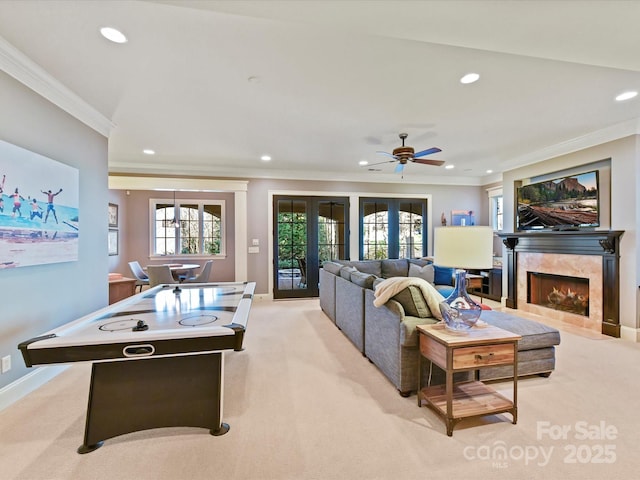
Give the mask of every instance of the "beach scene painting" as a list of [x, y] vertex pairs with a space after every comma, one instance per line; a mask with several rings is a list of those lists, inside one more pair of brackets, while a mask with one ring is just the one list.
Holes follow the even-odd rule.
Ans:
[[0, 272], [5, 269], [52, 263], [78, 261], [79, 220], [79, 170], [44, 156], [0, 140]]

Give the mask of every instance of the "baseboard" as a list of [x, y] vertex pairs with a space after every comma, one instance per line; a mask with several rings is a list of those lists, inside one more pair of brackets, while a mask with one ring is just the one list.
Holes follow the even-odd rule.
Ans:
[[624, 340], [631, 341], [636, 343], [640, 343], [640, 329], [630, 327], [622, 326], [620, 328], [620, 338]]
[[254, 294], [253, 299], [262, 301], [263, 300], [273, 300], [273, 295], [271, 294]]
[[25, 396], [43, 385], [68, 368], [68, 365], [56, 365], [54, 366], [39, 367], [33, 371], [4, 387], [0, 391], [0, 411], [18, 401]]

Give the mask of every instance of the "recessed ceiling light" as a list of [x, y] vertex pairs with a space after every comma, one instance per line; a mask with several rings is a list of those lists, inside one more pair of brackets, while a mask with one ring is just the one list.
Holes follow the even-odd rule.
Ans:
[[127, 43], [127, 38], [123, 33], [116, 29], [112, 27], [102, 27], [99, 32], [106, 38], [111, 41], [115, 43]]
[[493, 170], [489, 169], [485, 171], [487, 172], [485, 173], [489, 174], [493, 173]]
[[263, 155], [259, 158], [263, 161], [270, 161], [272, 159], [271, 156], [267, 155]]
[[468, 84], [476, 82], [480, 77], [480, 75], [476, 73], [469, 73], [465, 75], [460, 79], [460, 82], [464, 84]]
[[627, 91], [622, 93], [615, 97], [616, 102], [617, 101], [622, 101], [630, 99], [635, 97], [639, 94], [638, 93], [637, 91]]
[[451, 169], [455, 168], [455, 166], [450, 164], [448, 165], [447, 166], [446, 164], [445, 169]]
[[144, 149], [143, 152], [144, 154], [149, 155], [154, 155], [155, 153], [155, 151], [151, 149]]
[[361, 166], [368, 165], [369, 162], [366, 160], [361, 160], [360, 162], [359, 160], [359, 165]]

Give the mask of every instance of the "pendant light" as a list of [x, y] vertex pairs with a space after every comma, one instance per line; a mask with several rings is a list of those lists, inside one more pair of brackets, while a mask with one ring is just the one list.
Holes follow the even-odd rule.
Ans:
[[180, 228], [179, 221], [176, 220], [176, 192], [174, 189], [173, 194], [173, 206], [174, 216], [172, 222], [173, 225], [175, 229], [179, 229]]

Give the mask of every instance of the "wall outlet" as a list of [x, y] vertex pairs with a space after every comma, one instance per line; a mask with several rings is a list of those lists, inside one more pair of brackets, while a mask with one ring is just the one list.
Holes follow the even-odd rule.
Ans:
[[12, 356], [8, 355], [4, 357], [2, 357], [1, 372], [1, 373], [5, 373], [9, 371], [11, 368], [11, 357]]
[[259, 247], [253, 246], [255, 247], [249, 247], [248, 249], [248, 253], [253, 254], [259, 253]]
[[252, 239], [252, 245], [255, 246], [259, 246], [259, 239]]

